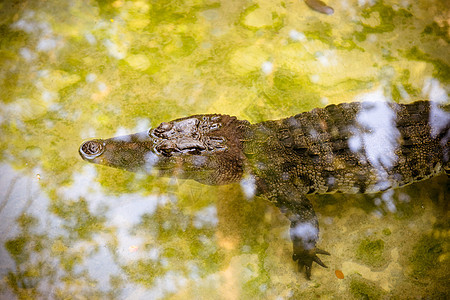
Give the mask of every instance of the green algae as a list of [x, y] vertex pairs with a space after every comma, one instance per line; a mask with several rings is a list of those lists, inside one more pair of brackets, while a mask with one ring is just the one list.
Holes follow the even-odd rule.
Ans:
[[279, 13], [276, 11], [268, 11], [267, 8], [261, 8], [259, 4], [253, 4], [247, 8], [243, 11], [240, 17], [240, 25], [247, 29], [254, 30], [269, 29], [274, 30], [278, 30], [283, 27], [284, 23], [284, 15]]
[[352, 78], [350, 78], [335, 84], [336, 89], [338, 90], [342, 90], [350, 92], [355, 91], [369, 89], [373, 86], [372, 82], [368, 80], [364, 80]]
[[415, 46], [410, 49], [404, 52], [404, 56], [412, 60], [417, 60], [426, 61], [430, 63], [434, 66], [433, 76], [437, 77], [445, 82], [448, 82], [450, 77], [450, 65], [440, 59], [433, 58], [428, 54], [424, 52], [416, 46]]
[[99, 10], [101, 16], [108, 19], [113, 17], [118, 14], [119, 10], [119, 9], [113, 6], [113, 2], [114, 4], [115, 0], [95, 0], [96, 4], [97, 3]]
[[[333, 44], [334, 40], [332, 28], [332, 26], [330, 23], [322, 22], [317, 21], [317, 22], [310, 25], [311, 28], [314, 28], [314, 30], [308, 30], [304, 32], [307, 37], [314, 40], [319, 40], [325, 43], [326, 44]], [[345, 49], [349, 49], [353, 47], [351, 47], [345, 47]]]
[[357, 201], [356, 206], [357, 207], [361, 209], [366, 213], [370, 213], [376, 210], [378, 207], [375, 203], [373, 195], [360, 195], [362, 196], [358, 197], [360, 201]]
[[[33, 87], [26, 73], [28, 68], [25, 66], [17, 66], [16, 61], [20, 59], [16, 50], [20, 47], [29, 43], [29, 37], [23, 32], [14, 30], [9, 26], [5, 24], [0, 24], [0, 36], [2, 37], [0, 40], [0, 54], [2, 58], [0, 61], [0, 66], [2, 70], [2, 73], [0, 77], [0, 86], [2, 87], [0, 90], [0, 103], [11, 103], [18, 98], [27, 96]], [[21, 85], [21, 89], [15, 88], [19, 85]]]
[[423, 29], [422, 34], [424, 36], [428, 36], [430, 35], [441, 38], [447, 42], [448, 43], [450, 43], [450, 37], [448, 33], [450, 29], [450, 27], [446, 22], [442, 25], [438, 24], [437, 22], [433, 21], [432, 23], [428, 25]]
[[[41, 259], [42, 250], [46, 249], [47, 241], [46, 237], [40, 234], [35, 234], [35, 228], [38, 224], [38, 220], [33, 216], [26, 214], [21, 214], [17, 219], [17, 223], [21, 229], [21, 234], [12, 239], [7, 240], [4, 244], [4, 246], [17, 266], [16, 271], [10, 271], [3, 277], [4, 281], [14, 292], [20, 299], [26, 299], [35, 298], [39, 295], [38, 288], [39, 279], [48, 274], [49, 269]], [[31, 257], [38, 257], [32, 262], [30, 261]]]
[[42, 251], [44, 247], [43, 242], [43, 238], [41, 235], [37, 235], [33, 234], [33, 228], [38, 225], [37, 219], [33, 216], [26, 214], [21, 214], [17, 219], [17, 223], [22, 230], [22, 234], [13, 239], [7, 240], [4, 245], [6, 249], [14, 260], [18, 264], [26, 263], [30, 256], [30, 253], [34, 252], [38, 253]]
[[396, 209], [395, 218], [398, 219], [402, 220], [403, 219], [409, 219], [416, 215], [416, 214], [420, 212], [417, 211], [417, 206], [414, 204], [401, 202], [396, 204]]
[[355, 32], [355, 38], [359, 41], [364, 41], [367, 37], [368, 34], [377, 34], [381, 33], [392, 32], [398, 26], [407, 23], [407, 19], [413, 16], [408, 10], [401, 8], [396, 10], [391, 6], [385, 4], [384, 1], [377, 1], [374, 5], [367, 8], [362, 11], [361, 14], [362, 17], [367, 19], [373, 16], [379, 19], [377, 20], [378, 26], [371, 26], [363, 22], [361, 23], [363, 30], [359, 32]]
[[19, 299], [35, 299], [40, 295], [36, 289], [37, 282], [35, 280], [33, 281], [23, 272], [16, 274], [10, 271], [4, 279], [9, 286], [11, 287], [15, 294]]
[[[325, 104], [351, 101], [355, 95], [376, 89], [387, 74], [381, 68], [393, 65], [394, 76], [389, 77], [393, 99], [405, 102], [399, 83], [413, 100], [421, 95], [422, 81], [417, 78], [435, 76], [443, 82], [449, 81], [448, 65], [439, 52], [446, 51], [448, 41], [447, 28], [431, 12], [420, 10], [421, 18], [414, 18], [418, 4], [412, 3], [405, 9], [396, 10], [383, 1], [362, 10], [354, 3], [355, 17], [323, 18], [302, 12], [302, 3], [265, 3], [198, 1], [96, 1], [63, 5], [53, 1], [20, 3], [16, 2], [1, 3], [0, 17], [0, 100], [2, 104], [0, 131], [1, 160], [36, 177], [34, 168], [40, 168], [40, 185], [52, 201], [47, 213], [60, 222], [59, 231], [47, 228], [49, 235], [58, 235], [54, 240], [31, 230], [40, 228], [37, 221], [17, 220], [20, 233], [5, 242], [5, 248], [19, 267], [6, 275], [7, 284], [19, 298], [46, 298], [38, 290], [39, 282], [56, 282], [55, 297], [65, 299], [73, 297], [73, 291], [87, 299], [111, 299], [114, 292], [100, 293], [101, 283], [89, 275], [86, 265], [101, 246], [98, 236], [106, 237], [106, 248], [123, 272], [111, 277], [113, 291], [132, 283], [138, 283], [133, 288], [153, 289], [157, 279], [174, 272], [184, 275], [193, 293], [174, 292], [174, 298], [189, 299], [199, 295], [197, 288], [202, 284], [213, 286], [209, 291], [213, 297], [221, 293], [223, 281], [234, 287], [223, 274], [241, 279], [241, 298], [260, 298], [269, 295], [290, 298], [345, 297], [326, 272], [320, 277], [317, 265], [313, 270], [314, 285], [306, 286], [302, 275], [295, 272], [296, 264], [291, 261], [291, 245], [288, 237], [278, 240], [273, 248], [286, 250], [269, 254], [269, 237], [286, 235], [288, 225], [274, 220], [278, 215], [259, 202], [247, 203], [242, 194], [149, 176], [145, 178], [118, 170], [96, 167], [96, 176], [90, 184], [99, 184], [109, 202], [107, 207], [96, 211], [84, 198], [66, 199], [58, 191], [74, 184], [73, 176], [87, 164], [78, 157], [77, 148], [85, 138], [114, 136], [119, 126], [131, 131], [137, 118], [147, 118], [154, 127], [162, 121], [197, 113], [216, 112], [233, 114], [253, 122], [293, 115]], [[137, 196], [169, 196], [172, 202], [141, 218], [129, 235], [143, 239], [145, 252], [161, 246], [161, 259], [122, 259], [117, 227], [108, 224], [107, 212], [121, 205], [115, 197], [131, 193]], [[430, 250], [420, 243], [412, 256], [413, 262], [422, 265], [413, 270], [430, 277], [442, 254], [432, 254], [439, 249], [439, 239], [427, 241], [437, 247]], [[196, 212], [211, 205], [217, 205], [218, 225], [198, 229], [193, 224]], [[379, 297], [379, 287], [357, 277], [349, 286], [356, 298]], [[380, 245], [380, 240], [359, 241], [363, 263], [378, 265], [365, 256], [386, 252], [387, 245]], [[401, 217], [397, 221], [415, 220], [417, 207], [410, 203], [396, 205]], [[338, 67], [320, 65], [316, 53], [336, 51]], [[49, 25], [53, 32], [27, 33], [11, 24], [23, 19], [39, 30]], [[43, 37], [55, 38], [60, 44], [50, 51], [37, 51], [36, 47]], [[376, 207], [369, 198], [357, 196], [355, 206], [372, 213]], [[330, 196], [318, 208], [336, 205], [347, 196]], [[106, 41], [110, 41], [123, 53], [123, 59], [112, 56]], [[293, 29], [303, 33], [307, 39], [295, 42], [288, 34]], [[186, 266], [194, 261], [200, 276], [194, 280]], [[273, 72], [264, 73], [261, 68], [264, 61], [273, 63]], [[47, 90], [57, 95], [52, 101], [45, 102], [42, 96]], [[327, 78], [324, 82], [311, 82], [311, 74]], [[21, 53], [23, 47], [33, 51], [28, 61]], [[374, 36], [379, 40], [372, 50], [369, 42]], [[410, 71], [413, 62], [419, 62], [419, 71]], [[356, 228], [348, 228], [350, 235], [359, 235]], [[212, 9], [215, 13], [206, 17], [201, 12]], [[415, 49], [410, 47], [408, 37], [414, 37]], [[330, 263], [339, 260], [334, 249]], [[49, 252], [58, 260], [54, 261], [42, 254]], [[347, 209], [341, 209], [335, 214], [345, 216]], [[32, 263], [31, 255], [38, 256], [39, 263]], [[64, 275], [64, 283], [59, 282], [57, 272]], [[399, 231], [393, 225], [391, 237]]]
[[359, 275], [353, 275], [350, 280], [349, 288], [352, 295], [354, 299], [365, 299], [363, 300], [381, 299], [385, 294], [382, 289], [373, 282], [369, 281], [371, 280], [364, 279]]
[[106, 188], [114, 195], [118, 195], [127, 191], [131, 191], [137, 188], [134, 186], [142, 187], [136, 179], [136, 175], [132, 173], [120, 171], [121, 170], [111, 170], [108, 168], [97, 168], [98, 176], [98, 181], [102, 186]]
[[195, 38], [182, 34], [178, 35], [180, 36], [175, 36], [171, 42], [165, 46], [164, 50], [168, 55], [178, 57], [184, 57], [189, 55], [193, 53], [197, 47], [197, 44]]
[[386, 229], [383, 229], [382, 233], [384, 234], [382, 235], [388, 236], [392, 234], [391, 230], [389, 228], [385, 228]]
[[123, 266], [123, 269], [128, 278], [132, 281], [143, 285], [149, 287], [151, 286], [156, 278], [164, 274], [164, 269], [160, 262], [151, 260], [141, 260], [136, 261], [129, 265]]
[[163, 2], [155, 0], [151, 0], [153, 1], [149, 1], [151, 5], [151, 9], [149, 11], [149, 17], [153, 24], [168, 23], [182, 23], [180, 24], [188, 23], [186, 24], [197, 22], [197, 13], [200, 11], [222, 7], [220, 1], [176, 1], [168, 3]]
[[423, 235], [419, 240], [413, 247], [413, 253], [410, 257], [409, 260], [412, 265], [412, 271], [411, 276], [418, 278], [422, 277], [426, 275], [435, 269], [438, 265], [438, 259], [440, 255], [444, 253], [443, 244], [444, 240], [435, 238], [431, 236], [427, 235]]
[[274, 108], [276, 107], [280, 101], [285, 101], [284, 107], [279, 108], [281, 112], [286, 111], [286, 113], [289, 111], [301, 110], [299, 111], [307, 110], [314, 106], [318, 101], [319, 103], [320, 96], [311, 84], [310, 79], [306, 76], [296, 74], [288, 70], [280, 69], [275, 72], [273, 76], [273, 85], [265, 89], [263, 94], [266, 104]]
[[72, 201], [64, 202], [62, 201], [54, 202], [50, 208], [53, 213], [66, 221], [67, 222], [61, 226], [70, 232], [70, 239], [77, 240], [81, 239], [84, 240], [91, 240], [94, 234], [103, 230], [104, 228], [104, 223], [106, 220], [104, 216], [94, 216], [89, 210], [87, 201], [83, 198], [78, 201]]
[[27, 243], [27, 239], [26, 238], [22, 236], [23, 237], [18, 237], [12, 240], [10, 240], [5, 243], [5, 247], [8, 252], [9, 252], [11, 256], [16, 257], [17, 257], [21, 254], [22, 254]]
[[386, 263], [385, 254], [385, 245], [384, 241], [380, 239], [374, 240], [366, 238], [359, 243], [356, 253], [356, 257], [363, 263], [372, 267], [379, 267]]

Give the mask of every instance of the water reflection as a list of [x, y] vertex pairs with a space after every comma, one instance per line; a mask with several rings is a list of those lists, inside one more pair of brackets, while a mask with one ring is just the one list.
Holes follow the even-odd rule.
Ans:
[[383, 94], [383, 90], [378, 91], [361, 97], [363, 102], [361, 109], [356, 116], [357, 126], [354, 130], [354, 134], [349, 140], [349, 144], [350, 150], [356, 153], [363, 152], [362, 161], [367, 157], [368, 162], [378, 170], [377, 178], [378, 182], [371, 192], [382, 191], [392, 187], [389, 178], [388, 171], [398, 164], [398, 159], [397, 154], [399, 146], [400, 133], [396, 125], [396, 115], [394, 110], [389, 106], [388, 101]]
[[[2, 196], [1, 252], [2, 264], [1, 274], [10, 291], [21, 297], [44, 297], [56, 298], [69, 296], [72, 290], [83, 296], [95, 295], [102, 297], [118, 296], [123, 297], [162, 297], [167, 293], [173, 293], [185, 285], [187, 280], [181, 271], [162, 271], [157, 269], [167, 269], [170, 260], [162, 256], [161, 243], [156, 241], [179, 225], [184, 232], [192, 227], [198, 237], [204, 236], [206, 244], [211, 243], [204, 234], [217, 224], [216, 211], [214, 206], [209, 206], [190, 217], [177, 213], [184, 223], [168, 219], [153, 220], [158, 207], [163, 207], [172, 201], [168, 197], [151, 195], [128, 194], [117, 196], [106, 195], [99, 184], [95, 182], [96, 173], [93, 167], [85, 167], [82, 172], [75, 173], [72, 185], [59, 189], [57, 200], [52, 201], [42, 192], [37, 179], [22, 175], [3, 165], [1, 174], [2, 186], [10, 187]], [[154, 281], [154, 288], [148, 290], [138, 286], [139, 283], [147, 285]], [[132, 282], [124, 281], [127, 273]], [[95, 285], [95, 292], [87, 287], [91, 285]], [[13, 180], [8, 179], [13, 174]], [[157, 224], [152, 227], [149, 223]]]
[[[151, 1], [44, 1], [6, 1], [0, 5], [0, 250], [0, 298], [11, 299], [86, 297], [110, 299], [181, 298], [209, 297], [232, 299], [265, 298], [364, 297], [403, 297], [406, 290], [414, 297], [444, 298], [448, 293], [448, 183], [445, 177], [374, 195], [312, 197], [321, 223], [320, 245], [334, 254], [328, 260], [329, 270], [313, 270], [312, 282], [303, 281], [292, 262], [288, 223], [278, 211], [253, 196], [253, 178], [248, 177], [235, 186], [206, 188], [192, 182], [158, 178], [87, 165], [78, 156], [77, 149], [83, 140], [140, 132], [163, 121], [200, 113], [220, 113], [234, 115], [254, 123], [291, 116], [323, 105], [364, 100], [369, 95], [402, 103], [426, 98], [440, 104], [448, 103], [448, 9], [443, 1], [407, 1], [393, 4], [381, 1], [325, 1], [335, 9], [331, 17], [308, 9], [304, 2], [262, 1], [171, 2]], [[388, 136], [389, 127], [385, 127], [379, 137], [360, 130], [355, 132], [355, 147], [382, 139], [385, 150], [396, 146]], [[397, 158], [383, 155], [380, 149], [371, 149], [370, 159], [379, 164], [381, 174]], [[442, 131], [445, 113], [433, 106], [431, 110], [434, 131]], [[380, 102], [371, 112], [382, 112], [389, 125], [392, 116]], [[361, 118], [361, 127], [381, 126]], [[333, 270], [342, 270], [345, 279], [337, 279]]]

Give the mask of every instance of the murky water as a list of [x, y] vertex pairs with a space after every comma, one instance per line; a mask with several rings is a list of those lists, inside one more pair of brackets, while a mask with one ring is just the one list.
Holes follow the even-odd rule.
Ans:
[[195, 182], [137, 174], [89, 164], [81, 160], [77, 150], [82, 141], [95, 137], [109, 137], [141, 131], [165, 121], [199, 113], [224, 113], [254, 122], [289, 116], [328, 104], [378, 98], [405, 103], [420, 99], [448, 102], [450, 59], [448, 52], [450, 13], [446, 1], [327, 1], [334, 10], [332, 15], [321, 14], [311, 9], [302, 1], [63, 1], [4, 1], [0, 5], [0, 299], [306, 299], [315, 298], [396, 299], [415, 298], [444, 299], [449, 297], [450, 262], [449, 249], [448, 184], [445, 176], [381, 194], [349, 196], [331, 195], [312, 197], [321, 227], [319, 246], [333, 254], [322, 259], [330, 268], [313, 267], [312, 280], [308, 282], [293, 262], [288, 220], [273, 206], [259, 198], [247, 199], [239, 184], [216, 187], [205, 186]]

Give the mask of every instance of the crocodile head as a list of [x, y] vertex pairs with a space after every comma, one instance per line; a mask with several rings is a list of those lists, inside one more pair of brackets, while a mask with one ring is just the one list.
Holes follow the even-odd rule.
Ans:
[[245, 122], [236, 119], [227, 115], [198, 115], [161, 123], [158, 127], [139, 133], [107, 139], [96, 139], [84, 142], [78, 150], [83, 159], [93, 163], [119, 168], [134, 172], [144, 172], [149, 173], [155, 169], [159, 171], [160, 175], [192, 179], [208, 184], [224, 184], [239, 180], [243, 171], [243, 156], [239, 130]]

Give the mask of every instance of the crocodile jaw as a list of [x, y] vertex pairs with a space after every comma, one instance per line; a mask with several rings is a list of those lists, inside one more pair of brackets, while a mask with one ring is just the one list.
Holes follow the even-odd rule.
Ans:
[[242, 174], [242, 157], [240, 149], [240, 143], [236, 136], [236, 118], [223, 115], [198, 115], [167, 122], [163, 122], [157, 127], [145, 132], [102, 140], [96, 139], [85, 142], [80, 146], [79, 153], [84, 160], [94, 163], [127, 170], [128, 171], [150, 173], [154, 170], [159, 170], [159, 176], [175, 176], [185, 179], [192, 179], [207, 184], [224, 184], [237, 181]]

